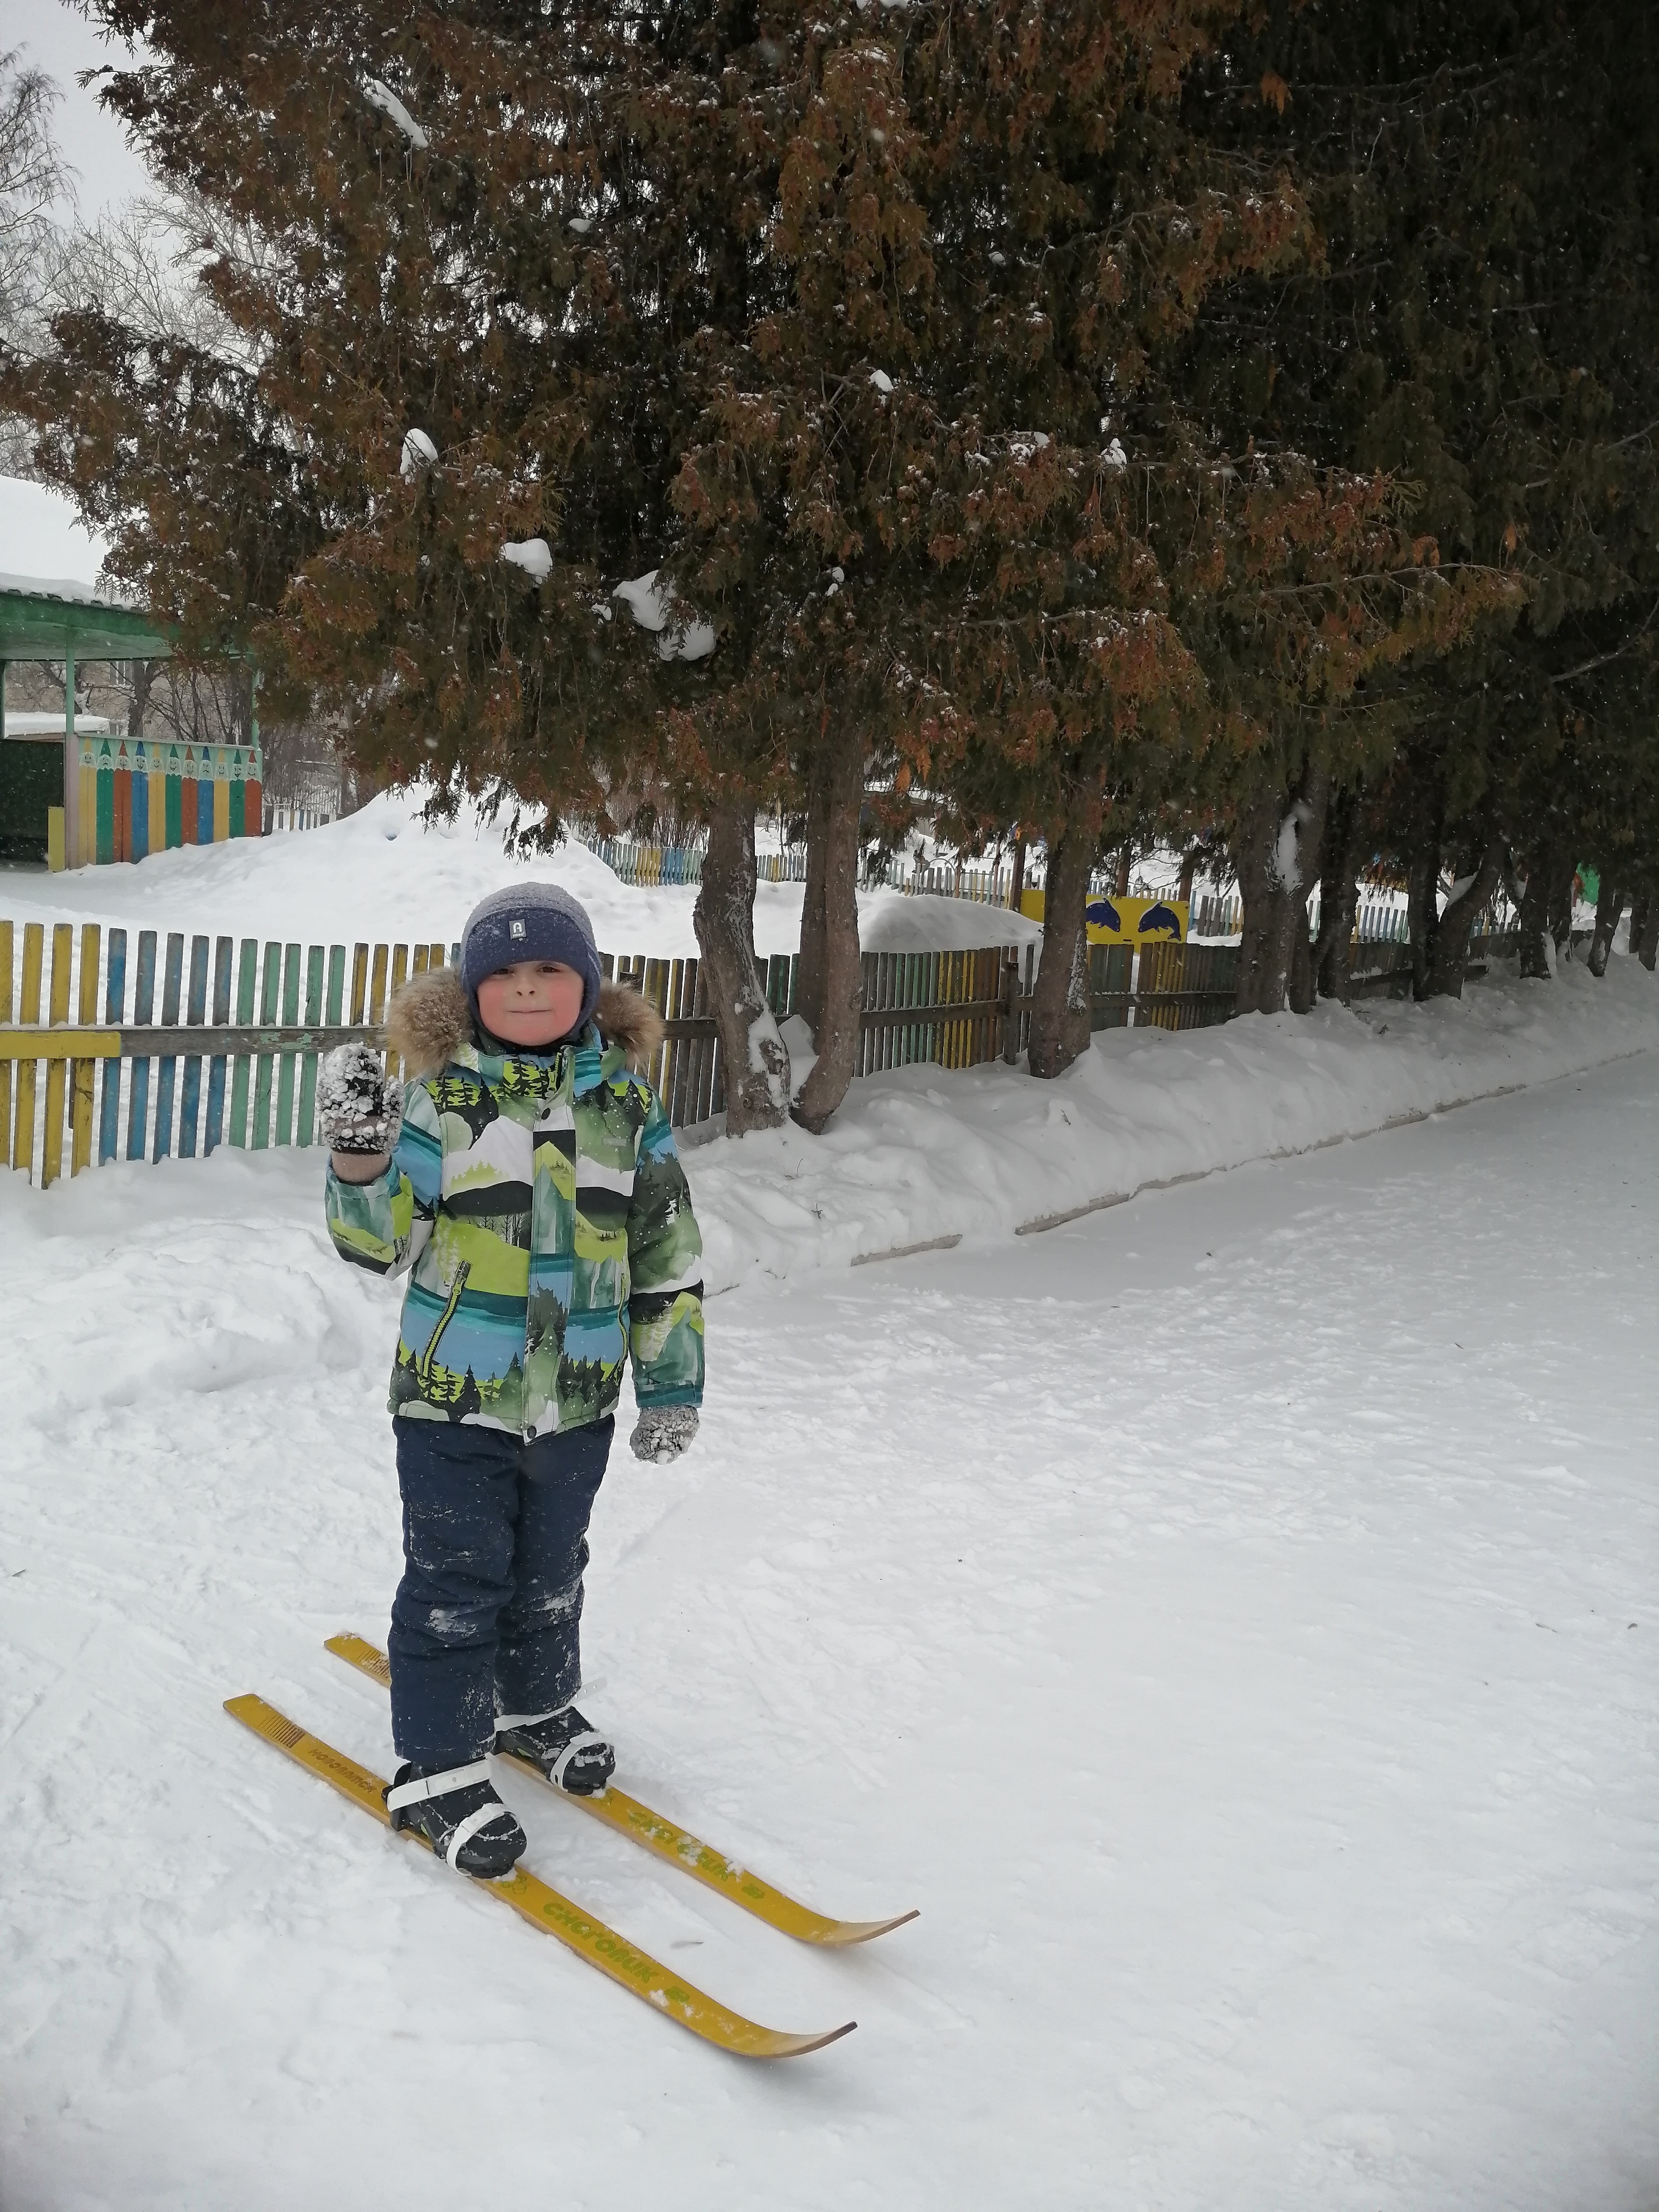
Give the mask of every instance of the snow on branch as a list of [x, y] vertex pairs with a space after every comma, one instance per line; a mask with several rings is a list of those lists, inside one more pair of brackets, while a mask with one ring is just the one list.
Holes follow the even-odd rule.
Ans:
[[715, 650], [715, 634], [711, 624], [696, 618], [686, 623], [677, 638], [672, 629], [674, 592], [672, 584], [657, 585], [658, 571], [654, 569], [636, 579], [622, 582], [612, 594], [627, 604], [636, 626], [657, 635], [659, 657], [695, 661], [708, 656]]
[[438, 459], [437, 448], [429, 435], [418, 428], [411, 427], [406, 433], [403, 441], [400, 460], [400, 473], [406, 481], [413, 479]]
[[520, 568], [537, 583], [544, 582], [551, 571], [554, 558], [544, 538], [537, 537], [525, 541], [508, 541], [501, 549], [501, 559]]
[[423, 151], [428, 149], [428, 136], [394, 92], [381, 80], [371, 77], [366, 80], [362, 88], [364, 97], [371, 106], [386, 114], [398, 126], [414, 149]]

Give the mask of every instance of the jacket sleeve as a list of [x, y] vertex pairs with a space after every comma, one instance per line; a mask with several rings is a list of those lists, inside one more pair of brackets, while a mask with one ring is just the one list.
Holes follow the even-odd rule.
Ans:
[[701, 1237], [666, 1113], [653, 1090], [641, 1136], [628, 1226], [630, 1279], [629, 1340], [636, 1401], [641, 1405], [701, 1404], [705, 1378]]
[[381, 1275], [397, 1275], [414, 1264], [431, 1233], [441, 1188], [442, 1137], [435, 1104], [425, 1083], [413, 1083], [405, 1087], [401, 1130], [389, 1166], [380, 1176], [365, 1184], [342, 1182], [329, 1164], [325, 1186], [325, 1218], [335, 1248], [345, 1260]]

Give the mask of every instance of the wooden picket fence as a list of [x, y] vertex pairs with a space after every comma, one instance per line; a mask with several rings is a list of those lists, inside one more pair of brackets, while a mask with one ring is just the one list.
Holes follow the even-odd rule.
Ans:
[[[406, 977], [457, 961], [459, 947], [436, 942], [316, 945], [141, 931], [131, 945], [125, 928], [60, 924], [52, 928], [49, 964], [44, 925], [23, 927], [20, 977], [14, 924], [0, 921], [0, 1159], [50, 1186], [64, 1174], [66, 1135], [70, 1175], [97, 1164], [210, 1154], [222, 1145], [253, 1151], [314, 1144], [318, 1060], [337, 1043], [362, 1040], [381, 1048], [386, 1001]], [[1029, 1042], [1035, 946], [954, 952], [865, 954], [858, 1077], [923, 1062], [953, 1070], [1018, 1056]], [[1224, 1019], [1231, 1013], [1236, 949], [1164, 945], [1095, 948], [1091, 959], [1094, 1028], [1137, 1022], [1180, 1029]], [[676, 1127], [695, 1126], [723, 1111], [726, 1096], [717, 1028], [698, 960], [603, 956], [605, 974], [636, 986], [665, 1018], [665, 1039], [649, 1071]], [[794, 1008], [799, 959], [778, 955], [761, 965], [768, 1002], [781, 1018]]]

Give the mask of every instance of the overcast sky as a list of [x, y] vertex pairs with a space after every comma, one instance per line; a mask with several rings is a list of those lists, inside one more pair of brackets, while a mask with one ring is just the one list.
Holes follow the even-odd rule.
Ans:
[[128, 50], [103, 40], [82, 16], [58, 0], [36, 0], [27, 9], [0, 3], [0, 45], [21, 47], [23, 64], [39, 67], [55, 81], [63, 96], [55, 115], [54, 134], [66, 158], [77, 172], [76, 191], [82, 216], [93, 222], [106, 206], [118, 204], [148, 188], [148, 173], [127, 142], [122, 127], [99, 106], [94, 89], [82, 90], [74, 81], [78, 70], [125, 65]]
[[[147, 189], [149, 178], [118, 124], [98, 106], [94, 89], [82, 90], [75, 82], [77, 71], [125, 64], [127, 51], [103, 41], [84, 19], [58, 0], [33, 0], [23, 23], [15, 20], [24, 12], [10, 0], [0, 0], [0, 46], [20, 46], [24, 65], [39, 67], [55, 81], [62, 95], [53, 119], [56, 141], [76, 172], [76, 191], [82, 216], [91, 223], [106, 207], [116, 207]], [[48, 580], [68, 577], [87, 584], [94, 580], [102, 560], [103, 544], [82, 528], [72, 501], [43, 487], [0, 477], [0, 571]]]

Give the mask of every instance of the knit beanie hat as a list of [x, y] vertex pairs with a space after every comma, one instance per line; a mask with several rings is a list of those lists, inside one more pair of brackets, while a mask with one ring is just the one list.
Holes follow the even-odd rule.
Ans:
[[478, 987], [492, 973], [521, 961], [556, 961], [570, 967], [584, 977], [584, 994], [575, 1030], [585, 1025], [598, 1002], [603, 977], [592, 925], [585, 908], [568, 891], [555, 884], [530, 882], [509, 887], [488, 896], [475, 908], [465, 923], [460, 946], [460, 975], [476, 1019]]

